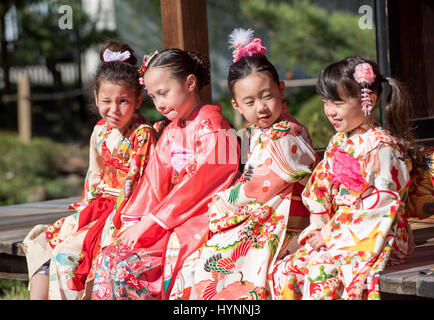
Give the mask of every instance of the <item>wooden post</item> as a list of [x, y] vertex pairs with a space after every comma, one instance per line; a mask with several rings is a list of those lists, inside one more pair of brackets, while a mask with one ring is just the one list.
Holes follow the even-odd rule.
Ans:
[[[195, 51], [205, 56], [209, 57], [208, 31], [207, 22], [206, 0], [160, 0], [161, 4], [162, 27], [163, 33], [164, 45], [165, 49], [173, 48], [177, 48], [188, 51]], [[200, 92], [203, 103], [211, 103], [212, 99], [211, 94], [211, 86], [207, 85]]]
[[31, 137], [31, 114], [30, 91], [30, 81], [28, 75], [23, 75], [19, 78], [17, 94], [18, 98], [18, 127], [19, 137], [22, 142], [26, 143], [30, 143]]

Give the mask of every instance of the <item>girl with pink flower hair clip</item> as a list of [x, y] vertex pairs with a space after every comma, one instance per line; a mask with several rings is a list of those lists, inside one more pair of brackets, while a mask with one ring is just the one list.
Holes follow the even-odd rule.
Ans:
[[[413, 245], [411, 230], [407, 222], [408, 210], [405, 205], [411, 180], [412, 167], [420, 162], [420, 156], [414, 147], [414, 138], [408, 123], [408, 116], [410, 103], [407, 92], [402, 84], [393, 78], [383, 78], [377, 63], [364, 57], [353, 56], [331, 64], [321, 72], [317, 86], [318, 93], [323, 98], [325, 114], [337, 132], [331, 139], [322, 160], [315, 169], [302, 194], [303, 201], [310, 212], [310, 225], [300, 234], [299, 241], [300, 249], [284, 258], [277, 263], [273, 272], [274, 296], [279, 299], [379, 299], [379, 276], [387, 264], [400, 263], [411, 252]], [[387, 100], [386, 117], [389, 131], [376, 124], [371, 112], [382, 92], [381, 82], [387, 82], [392, 88]]]

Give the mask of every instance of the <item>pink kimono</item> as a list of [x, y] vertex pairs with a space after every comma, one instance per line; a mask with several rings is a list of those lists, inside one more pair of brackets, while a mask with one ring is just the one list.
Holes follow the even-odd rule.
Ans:
[[[131, 197], [122, 210], [122, 214], [114, 217], [111, 227], [106, 229], [119, 230], [114, 236], [118, 237], [129, 226], [138, 222], [144, 215], [150, 215], [156, 223], [140, 237], [134, 249], [124, 246], [117, 240], [103, 250], [97, 258], [96, 264], [92, 299], [163, 299], [165, 290], [169, 293], [177, 272], [184, 262], [185, 258], [205, 242], [208, 234], [208, 222], [207, 209], [213, 195], [229, 186], [237, 173], [239, 149], [235, 133], [221, 114], [221, 107], [216, 105], [205, 105], [195, 110], [186, 121], [174, 121], [167, 126], [157, 144], [156, 149], [147, 166], [144, 177]], [[178, 260], [168, 281], [163, 281], [166, 252], [169, 239], [172, 233], [176, 234], [179, 244]]]

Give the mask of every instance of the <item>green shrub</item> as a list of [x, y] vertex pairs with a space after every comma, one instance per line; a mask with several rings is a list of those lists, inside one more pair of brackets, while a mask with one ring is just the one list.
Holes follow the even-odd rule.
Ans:
[[29, 298], [29, 292], [27, 288], [28, 286], [28, 281], [2, 279], [1, 279], [0, 280], [0, 300], [28, 300]]
[[71, 196], [75, 195], [76, 191], [66, 187], [65, 180], [63, 176], [59, 174], [56, 161], [67, 146], [53, 141], [47, 138], [34, 137], [30, 144], [23, 144], [15, 133], [5, 132], [0, 132], [0, 198], [0, 205], [9, 205]]
[[327, 146], [330, 139], [335, 133], [335, 131], [333, 127], [328, 120], [324, 113], [323, 106], [322, 98], [318, 95], [314, 95], [303, 104], [295, 115], [295, 116], [300, 123], [307, 127], [311, 136], [315, 148], [324, 148]]

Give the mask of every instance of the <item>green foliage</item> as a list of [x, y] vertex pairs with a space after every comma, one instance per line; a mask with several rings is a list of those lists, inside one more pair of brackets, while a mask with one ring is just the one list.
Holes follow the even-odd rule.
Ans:
[[[234, 115], [236, 111], [234, 109], [231, 103], [231, 99], [232, 99], [228, 93], [227, 95], [218, 100], [214, 100], [213, 103], [221, 106], [222, 108], [222, 114], [229, 122], [233, 127], [235, 127], [235, 123], [233, 123], [232, 119], [234, 119]], [[236, 128], [234, 129], [238, 129], [240, 128]]]
[[[308, 77], [317, 77], [322, 69], [331, 63], [352, 55], [365, 55], [375, 59], [376, 54], [375, 29], [359, 29], [359, 23], [360, 15], [353, 13], [335, 10], [330, 13], [325, 9], [307, 0], [282, 1], [278, 0], [241, 0], [240, 5], [241, 11], [261, 30], [267, 30], [261, 35], [269, 49], [267, 54], [271, 62], [283, 73], [290, 71], [294, 73], [303, 74]], [[300, 122], [309, 129], [315, 148], [325, 148], [335, 131], [324, 114], [322, 100], [317, 95], [314, 87], [291, 89], [287, 95], [287, 100], [290, 111]]]
[[139, 113], [147, 120], [152, 122], [164, 119], [164, 116], [157, 111], [153, 103], [150, 98], [146, 95], [145, 96], [143, 100], [144, 100], [142, 106], [139, 110]]
[[29, 281], [27, 281], [1, 279], [0, 280], [0, 300], [28, 300], [29, 298], [29, 292], [27, 288], [28, 282]]
[[150, 54], [153, 50], [157, 49], [161, 51], [163, 48], [163, 36], [161, 24], [161, 11], [160, 0], [127, 0], [114, 0], [117, 29], [120, 39], [130, 44], [134, 50], [140, 64], [144, 54]]
[[[0, 15], [8, 12], [14, 4], [16, 10], [18, 37], [2, 46], [5, 51], [0, 58], [0, 64], [5, 74], [3, 79], [10, 79], [6, 66], [13, 67], [36, 65], [45, 65], [53, 79], [53, 85], [43, 86], [32, 82], [32, 94], [69, 91], [81, 85], [81, 78], [74, 83], [65, 83], [59, 68], [60, 63], [74, 63], [78, 67], [84, 52], [93, 46], [101, 44], [109, 39], [117, 37], [117, 32], [101, 28], [101, 22], [106, 21], [105, 12], [101, 10], [96, 10], [96, 14], [89, 15], [84, 7], [89, 4], [82, 5], [82, 1], [70, 0], [8, 0], [5, 6], [0, 6]], [[88, 130], [84, 124], [89, 120], [82, 97], [70, 97], [62, 100], [32, 101], [32, 113], [33, 135], [47, 135], [60, 140], [88, 136]], [[16, 105], [12, 103], [7, 103], [3, 106], [0, 102], [0, 125], [13, 131], [16, 127]], [[72, 8], [72, 29], [61, 29], [59, 23], [65, 13], [59, 12], [59, 8], [65, 4]], [[0, 91], [0, 94], [16, 92], [15, 84], [13, 80], [9, 87], [9, 92], [5, 92], [6, 88]], [[5, 34], [0, 26], [0, 33]]]
[[322, 98], [316, 94], [306, 101], [300, 109], [295, 115], [298, 121], [306, 126], [310, 134], [315, 148], [323, 148], [327, 146], [330, 139], [335, 133], [334, 129], [328, 120], [323, 111], [323, 105]]
[[30, 144], [23, 144], [18, 138], [16, 134], [4, 132], [0, 134], [0, 182], [0, 205], [7, 205], [65, 197], [76, 195], [77, 191], [67, 186], [64, 178], [58, 173], [58, 157], [66, 148], [62, 145], [54, 142], [47, 138], [33, 138]]
[[290, 3], [274, 0], [246, 0], [241, 2], [241, 9], [250, 19], [268, 30], [271, 46], [269, 52], [270, 59], [277, 62], [287, 70], [301, 70], [311, 76], [317, 76], [326, 65], [351, 55], [366, 55], [372, 57], [376, 57], [375, 30], [359, 29], [358, 22], [361, 16], [341, 11], [334, 11], [330, 14], [324, 9], [308, 0], [295, 0]]
[[[45, 64], [52, 74], [55, 83], [61, 86], [62, 82], [59, 72], [56, 67], [56, 63], [76, 61], [79, 54], [81, 54], [92, 45], [102, 43], [109, 39], [117, 36], [117, 33], [109, 30], [101, 30], [97, 28], [97, 18], [90, 17], [82, 8], [80, 1], [66, 0], [35, 0], [30, 3], [26, 3], [19, 7], [17, 15], [20, 28], [18, 38], [13, 44], [13, 55], [9, 55], [11, 59], [11, 65], [30, 65], [36, 63], [34, 62]], [[61, 30], [59, 26], [59, 20], [63, 14], [59, 14], [59, 8], [63, 5], [68, 5], [72, 8], [73, 18], [73, 22], [72, 29]]]

